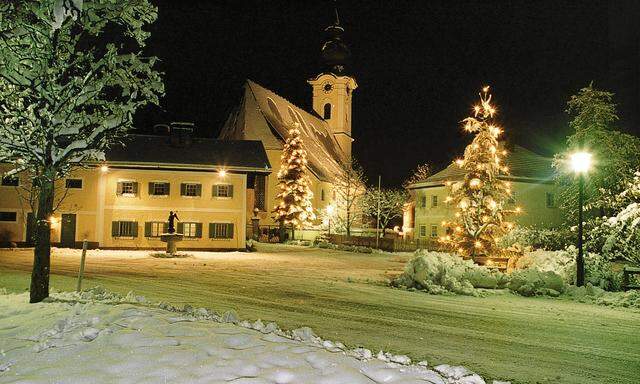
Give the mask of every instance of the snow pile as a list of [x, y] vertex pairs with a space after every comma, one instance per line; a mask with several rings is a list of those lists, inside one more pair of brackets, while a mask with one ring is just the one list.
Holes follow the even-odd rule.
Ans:
[[484, 379], [465, 368], [442, 365], [429, 369], [425, 361], [413, 366], [409, 357], [380, 352], [375, 358], [368, 349], [347, 350], [343, 344], [320, 339], [307, 327], [288, 332], [280, 330], [274, 323], [240, 321], [234, 311], [220, 315], [203, 308], [194, 309], [189, 306], [179, 310], [167, 304], [156, 307], [131, 303], [145, 302], [142, 297], [112, 295], [102, 289], [88, 292], [59, 294], [47, 303], [29, 304], [27, 294], [14, 295], [0, 294], [0, 382], [59, 383], [148, 383], [171, 382], [208, 383], [329, 383], [333, 384], [384, 383], [483, 384]]
[[451, 293], [476, 296], [481, 293], [475, 288], [504, 288], [509, 281], [506, 275], [474, 264], [471, 260], [464, 260], [457, 256], [446, 253], [417, 251], [416, 257], [408, 262], [403, 273], [393, 282], [395, 286], [418, 289], [433, 294]]

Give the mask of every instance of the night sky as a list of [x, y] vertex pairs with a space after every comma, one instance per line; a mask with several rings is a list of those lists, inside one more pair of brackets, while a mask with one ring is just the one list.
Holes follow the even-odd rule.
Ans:
[[[380, 173], [386, 186], [398, 186], [418, 163], [429, 162], [438, 170], [460, 154], [471, 138], [460, 129], [459, 121], [467, 116], [481, 86], [490, 84], [499, 110], [499, 118], [506, 131], [506, 140], [548, 155], [558, 150], [569, 132], [564, 111], [569, 96], [590, 82], [617, 93], [621, 129], [640, 134], [640, 22], [640, 3], [632, 0], [602, 1], [447, 1], [339, 1], [338, 6], [342, 25], [353, 55], [352, 71], [359, 86], [353, 97], [353, 151], [372, 182]], [[165, 73], [166, 96], [160, 108], [147, 108], [136, 115], [136, 127], [148, 131], [156, 122], [191, 121], [197, 123], [197, 135], [215, 138], [230, 111], [239, 103], [244, 79], [252, 79], [307, 110], [311, 110], [311, 88], [305, 81], [320, 72], [319, 54], [326, 26], [333, 21], [333, 2], [324, 0], [286, 1], [226, 1], [150, 0], [159, 7], [159, 20], [149, 30], [153, 33], [146, 52], [161, 58], [160, 70]]]

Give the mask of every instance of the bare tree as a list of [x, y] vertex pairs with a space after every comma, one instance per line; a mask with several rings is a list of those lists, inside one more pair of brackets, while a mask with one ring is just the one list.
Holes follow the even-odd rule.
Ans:
[[429, 163], [425, 163], [420, 165], [412, 171], [411, 175], [403, 182], [402, 186], [405, 188], [412, 184], [414, 184], [424, 180], [430, 176], [431, 176], [431, 167]]
[[385, 189], [379, 190], [375, 187], [367, 190], [362, 199], [362, 207], [364, 214], [372, 218], [379, 217], [379, 228], [383, 229], [382, 233], [391, 220], [402, 217], [404, 204], [408, 201], [409, 197], [408, 193], [404, 190], [400, 189]]
[[361, 200], [366, 192], [364, 171], [354, 159], [351, 159], [343, 164], [341, 171], [336, 177], [333, 190], [335, 194], [335, 215], [336, 229], [345, 232], [347, 236], [351, 236], [351, 229], [355, 223], [361, 222], [362, 218]]

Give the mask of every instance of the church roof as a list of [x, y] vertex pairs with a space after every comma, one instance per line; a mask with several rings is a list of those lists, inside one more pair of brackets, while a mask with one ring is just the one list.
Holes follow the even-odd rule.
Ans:
[[[509, 168], [510, 174], [504, 178], [516, 181], [535, 182], [548, 182], [552, 180], [554, 176], [552, 165], [552, 159], [540, 155], [518, 145], [514, 145], [513, 150], [506, 156], [505, 163]], [[447, 181], [453, 181], [462, 180], [465, 171], [454, 163], [451, 165], [420, 182], [410, 185], [409, 189], [442, 185]]]
[[342, 171], [340, 164], [346, 160], [344, 155], [335, 139], [327, 122], [315, 115], [305, 111], [282, 97], [250, 80], [245, 82], [243, 99], [237, 109], [230, 115], [222, 129], [219, 138], [226, 140], [260, 140], [266, 149], [276, 149], [281, 150], [288, 134], [287, 125], [296, 122], [300, 124], [302, 141], [308, 155], [309, 168], [320, 180], [331, 181], [335, 175]]
[[165, 166], [169, 165], [181, 168], [190, 167], [205, 168], [260, 172], [271, 172], [271, 166], [261, 142], [257, 141], [230, 141], [207, 138], [191, 138], [182, 144], [172, 143], [172, 137], [165, 135], [129, 135], [125, 141], [124, 145], [115, 146], [105, 151], [105, 157], [108, 164], [118, 163], [123, 165], [158, 166]]

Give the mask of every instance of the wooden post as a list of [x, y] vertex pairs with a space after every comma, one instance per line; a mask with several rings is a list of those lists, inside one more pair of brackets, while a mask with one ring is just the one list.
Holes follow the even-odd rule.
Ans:
[[81, 288], [84, 270], [86, 255], [87, 250], [88, 246], [88, 242], [87, 239], [83, 239], [83, 244], [81, 260], [78, 278], [77, 286], [76, 291], [79, 292], [81, 291]]

